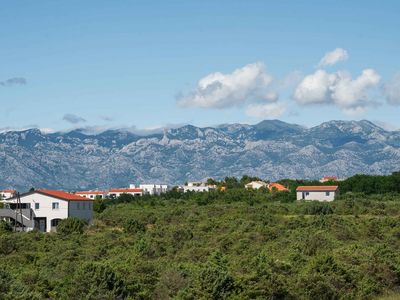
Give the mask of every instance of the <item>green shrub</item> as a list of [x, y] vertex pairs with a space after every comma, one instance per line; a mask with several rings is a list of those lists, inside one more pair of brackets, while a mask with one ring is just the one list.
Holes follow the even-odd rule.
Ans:
[[142, 233], [146, 231], [146, 227], [143, 223], [136, 219], [129, 219], [124, 225], [124, 231], [127, 233], [134, 233], [134, 234], [138, 233]]
[[81, 234], [83, 233], [86, 226], [87, 226], [87, 222], [81, 219], [73, 217], [61, 220], [57, 227], [57, 233], [63, 235], [77, 234]]

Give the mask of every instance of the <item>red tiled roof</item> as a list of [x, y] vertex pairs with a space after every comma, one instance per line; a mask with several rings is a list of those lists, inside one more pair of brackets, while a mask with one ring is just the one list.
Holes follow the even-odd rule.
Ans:
[[85, 198], [74, 194], [63, 191], [55, 190], [50, 190], [43, 189], [39, 190], [35, 190], [34, 192], [45, 195], [50, 196], [64, 200], [69, 201], [94, 201], [91, 199]]
[[268, 186], [268, 187], [270, 190], [275, 189], [277, 189], [279, 191], [288, 191], [288, 189], [284, 186], [282, 184], [276, 183], [270, 183]]
[[326, 176], [322, 178], [323, 180], [336, 181], [337, 181], [338, 178], [335, 176]]
[[0, 190], [0, 192], [7, 193], [16, 193], [16, 190], [12, 189], [6, 189], [4, 190]]
[[338, 186], [301, 186], [297, 187], [296, 191], [336, 191], [338, 188]]
[[120, 188], [122, 189], [110, 189], [109, 192], [120, 193], [136, 193], [144, 191], [141, 189], [126, 189]]
[[74, 193], [77, 195], [85, 195], [94, 194], [99, 195], [106, 194], [106, 192], [104, 191], [79, 191]]

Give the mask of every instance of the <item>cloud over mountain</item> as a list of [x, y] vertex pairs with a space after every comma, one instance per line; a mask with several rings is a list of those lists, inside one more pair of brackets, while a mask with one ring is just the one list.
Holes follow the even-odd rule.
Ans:
[[218, 72], [210, 74], [199, 80], [196, 88], [188, 94], [179, 96], [177, 100], [180, 106], [189, 107], [218, 108], [228, 108], [234, 106], [240, 106], [250, 102], [263, 101], [271, 101], [269, 86], [274, 78], [267, 72], [263, 63], [253, 63], [237, 69], [231, 73], [225, 74]]
[[341, 71], [333, 73], [329, 73], [324, 70], [317, 70], [315, 73], [305, 76], [296, 88], [293, 95], [294, 100], [300, 104], [314, 104], [323, 103], [334, 104], [339, 108], [346, 113], [355, 113], [364, 111], [369, 106], [374, 103], [368, 93], [370, 89], [377, 87], [380, 81], [380, 76], [374, 69], [366, 69], [354, 80], [349, 72]]

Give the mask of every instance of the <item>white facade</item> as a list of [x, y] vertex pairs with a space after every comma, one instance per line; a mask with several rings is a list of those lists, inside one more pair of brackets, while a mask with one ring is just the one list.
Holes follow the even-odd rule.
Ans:
[[339, 191], [338, 187], [319, 187], [321, 188], [313, 187], [300, 187], [296, 190], [297, 200], [305, 200], [328, 201], [332, 201], [339, 195]]
[[180, 188], [184, 191], [182, 192], [208, 192], [212, 190], [215, 190], [215, 186], [202, 185], [200, 186], [184, 186]]
[[[39, 190], [22, 194], [20, 197], [21, 205], [24, 210], [30, 210], [30, 216], [25, 215], [24, 218], [25, 225], [28, 231], [30, 230], [37, 229], [44, 232], [54, 231], [59, 221], [70, 217], [74, 217], [82, 219], [88, 222], [91, 222], [93, 217], [93, 201], [70, 194], [70, 199], [63, 199], [61, 198], [63, 194], [69, 194], [64, 192], [55, 191], [54, 195], [50, 195], [52, 191], [42, 191]], [[9, 207], [15, 210], [15, 206], [17, 203], [17, 198], [13, 198], [3, 202]], [[32, 223], [31, 225], [27, 226], [28, 223]]]
[[135, 189], [110, 189], [108, 192], [107, 196], [111, 198], [116, 198], [123, 194], [129, 194], [133, 196], [142, 196], [143, 194], [143, 190], [134, 188]]
[[0, 190], [0, 200], [2, 200], [10, 198], [16, 195], [16, 191], [15, 190], [11, 190], [9, 189], [7, 190]]
[[248, 189], [259, 189], [263, 187], [266, 188], [268, 188], [268, 184], [266, 182], [260, 181], [253, 181], [245, 185], [245, 188]]
[[[140, 184], [139, 187], [143, 192], [143, 194], [154, 195], [160, 195], [160, 194], [168, 192], [171, 188], [168, 185], [164, 184]], [[134, 189], [137, 187], [133, 184], [131, 184], [130, 187], [130, 189]]]
[[101, 191], [78, 191], [80, 192], [75, 192], [75, 196], [76, 195], [86, 198], [93, 199], [93, 200], [97, 198], [97, 197], [101, 199], [105, 198], [107, 194], [107, 192]]

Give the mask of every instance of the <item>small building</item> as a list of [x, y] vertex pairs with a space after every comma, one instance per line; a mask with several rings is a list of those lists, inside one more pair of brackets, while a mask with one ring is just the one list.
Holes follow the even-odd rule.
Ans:
[[333, 201], [339, 194], [339, 187], [337, 186], [299, 186], [296, 190], [297, 200], [307, 200], [328, 201]]
[[143, 195], [143, 191], [142, 189], [134, 188], [119, 188], [115, 189], [110, 189], [107, 194], [107, 197], [112, 198], [116, 198], [123, 194], [129, 194], [133, 196], [141, 196]]
[[100, 198], [101, 199], [105, 198], [108, 192], [104, 191], [77, 191], [79, 192], [75, 192], [75, 196], [76, 195], [87, 198], [92, 199]]
[[16, 190], [12, 189], [6, 189], [4, 190], [0, 190], [0, 200], [2, 200], [10, 198], [16, 195]]
[[36, 190], [21, 194], [19, 199], [17, 195], [4, 201], [4, 208], [0, 209], [0, 219], [5, 219], [14, 223], [22, 230], [29, 231], [35, 229], [45, 232], [55, 231], [58, 224], [61, 220], [70, 217], [74, 217], [85, 220], [90, 223], [93, 217], [93, 200], [70, 193], [56, 190], [44, 190]]
[[271, 191], [275, 191], [273, 190], [280, 192], [286, 192], [290, 191], [283, 185], [278, 183], [269, 183], [268, 185], [268, 189]]
[[[143, 194], [154, 195], [159, 195], [167, 192], [172, 189], [171, 188], [169, 185], [165, 184], [140, 184], [138, 188], [143, 190]], [[132, 184], [131, 183], [130, 188], [136, 188], [136, 186]]]
[[190, 184], [190, 183], [187, 185], [183, 185], [185, 186], [180, 187], [180, 190], [183, 190], [184, 193], [189, 192], [208, 192], [216, 189], [216, 185], [209, 185], [202, 183]]
[[334, 176], [324, 176], [326, 177], [322, 177], [320, 180], [321, 183], [323, 183], [331, 181], [338, 181], [338, 177]]
[[268, 184], [266, 182], [262, 181], [253, 181], [245, 185], [245, 188], [248, 189], [253, 189], [268, 188]]

